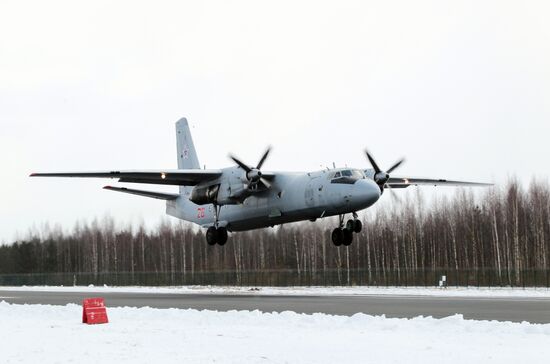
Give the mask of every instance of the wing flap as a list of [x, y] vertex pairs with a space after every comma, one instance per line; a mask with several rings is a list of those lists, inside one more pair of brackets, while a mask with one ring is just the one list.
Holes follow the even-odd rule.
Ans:
[[131, 194], [147, 197], [163, 200], [176, 200], [179, 196], [178, 194], [162, 193], [163, 192], [146, 191], [121, 187], [105, 186], [104, 189]]

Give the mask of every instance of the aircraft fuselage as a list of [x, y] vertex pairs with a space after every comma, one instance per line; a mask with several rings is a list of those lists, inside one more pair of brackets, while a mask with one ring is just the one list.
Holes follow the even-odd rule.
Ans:
[[[319, 218], [355, 212], [366, 208], [374, 204], [379, 198], [381, 194], [380, 187], [370, 178], [364, 175], [362, 171], [347, 168], [343, 169], [324, 170], [306, 173], [283, 172], [277, 174], [270, 189], [250, 195], [240, 203], [224, 205], [219, 214], [219, 226], [225, 226], [230, 231], [241, 231], [272, 226], [280, 224], [304, 220], [313, 220]], [[203, 227], [213, 226], [215, 222], [214, 205], [208, 204], [198, 205], [189, 200], [192, 189], [188, 187], [177, 200], [167, 201], [166, 213], [172, 216], [195, 223]], [[239, 167], [231, 167], [223, 170], [226, 179], [235, 174], [240, 181], [243, 172]], [[353, 171], [356, 175], [352, 178], [334, 178], [335, 173], [341, 171]], [[230, 183], [220, 183], [221, 188], [230, 188]]]

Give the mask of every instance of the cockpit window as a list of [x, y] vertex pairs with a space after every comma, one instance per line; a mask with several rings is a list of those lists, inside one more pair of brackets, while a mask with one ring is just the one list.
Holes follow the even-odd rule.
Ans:
[[365, 178], [365, 174], [360, 170], [352, 169], [354, 170], [346, 170], [336, 171], [329, 174], [328, 177], [331, 181], [331, 183], [335, 183], [352, 184], [356, 182], [357, 180]]
[[344, 184], [354, 184], [357, 180], [366, 178], [365, 176], [361, 171], [348, 169], [349, 170], [343, 170], [335, 172], [329, 177], [331, 179], [331, 183]]

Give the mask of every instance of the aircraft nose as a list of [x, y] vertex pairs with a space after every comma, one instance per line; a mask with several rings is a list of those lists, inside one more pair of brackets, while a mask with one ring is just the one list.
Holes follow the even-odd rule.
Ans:
[[357, 201], [361, 208], [365, 208], [370, 206], [374, 204], [381, 196], [381, 192], [379, 186], [375, 182], [370, 179], [363, 179], [357, 181], [354, 185], [354, 195]]

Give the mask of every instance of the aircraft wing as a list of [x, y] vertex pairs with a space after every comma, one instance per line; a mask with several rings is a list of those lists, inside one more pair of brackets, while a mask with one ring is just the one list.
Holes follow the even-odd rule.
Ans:
[[200, 183], [216, 179], [222, 175], [222, 170], [182, 169], [178, 170], [138, 170], [116, 171], [94, 172], [80, 172], [46, 173], [32, 173], [29, 177], [76, 177], [99, 178], [117, 178], [119, 182], [154, 184], [166, 185], [193, 186]]
[[443, 186], [491, 186], [494, 184], [487, 183], [469, 182], [461, 181], [457, 181], [442, 179], [413, 178], [405, 177], [390, 177], [386, 183], [392, 188], [405, 188], [413, 185], [416, 186], [422, 185]]

